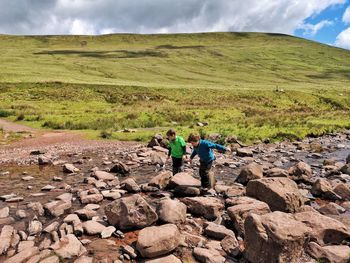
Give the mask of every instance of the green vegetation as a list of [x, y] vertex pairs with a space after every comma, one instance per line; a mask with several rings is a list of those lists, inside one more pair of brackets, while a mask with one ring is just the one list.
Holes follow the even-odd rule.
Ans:
[[[206, 34], [78, 36], [0, 36], [0, 45], [2, 52], [0, 59], [0, 116], [23, 122], [31, 126], [52, 129], [84, 130], [89, 138], [112, 138], [126, 140], [148, 140], [154, 133], [164, 131], [170, 127], [175, 127], [186, 137], [193, 129], [205, 134], [218, 133], [224, 136], [235, 134], [243, 141], [294, 139], [326, 133], [350, 127], [350, 52], [348, 51], [285, 35], [248, 33], [211, 33]], [[196, 127], [196, 122], [209, 122], [207, 127]], [[137, 130], [129, 133], [117, 132], [126, 128]]]

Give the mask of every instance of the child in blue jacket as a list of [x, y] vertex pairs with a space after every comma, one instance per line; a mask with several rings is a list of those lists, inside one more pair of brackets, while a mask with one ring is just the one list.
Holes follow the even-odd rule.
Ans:
[[230, 149], [215, 143], [205, 140], [200, 139], [200, 136], [195, 134], [190, 134], [189, 139], [188, 137], [188, 142], [192, 144], [193, 148], [193, 151], [190, 157], [190, 164], [193, 158], [198, 155], [200, 159], [200, 164], [199, 173], [201, 180], [202, 188], [212, 188], [214, 185], [214, 178], [210, 179], [210, 171], [212, 167], [215, 157], [212, 149], [216, 149], [223, 152], [230, 151]]

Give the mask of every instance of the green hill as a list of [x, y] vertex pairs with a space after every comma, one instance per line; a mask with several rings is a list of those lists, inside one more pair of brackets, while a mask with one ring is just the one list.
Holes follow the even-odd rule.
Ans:
[[[0, 116], [26, 121], [31, 125], [49, 128], [94, 130], [90, 133], [95, 136], [102, 130], [109, 130], [104, 135], [125, 139], [142, 139], [159, 130], [175, 126], [185, 135], [193, 129], [188, 127], [199, 121], [209, 122], [209, 126], [201, 129], [202, 133], [218, 132], [223, 135], [236, 134], [243, 140], [297, 138], [350, 127], [350, 52], [345, 50], [286, 35], [254, 33], [204, 33], [199, 34], [145, 35], [122, 34], [97, 36], [0, 36]], [[137, 133], [125, 134], [114, 132], [123, 128], [141, 128]]]

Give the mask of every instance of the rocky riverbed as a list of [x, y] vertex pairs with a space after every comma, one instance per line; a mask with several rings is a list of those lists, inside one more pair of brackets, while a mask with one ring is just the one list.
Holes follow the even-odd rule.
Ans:
[[185, 172], [171, 176], [171, 163], [165, 164], [167, 150], [153, 141], [152, 145], [102, 143], [82, 148], [68, 142], [62, 147], [32, 146], [14, 150], [10, 148], [1, 148], [0, 173], [0, 262], [170, 262], [321, 262], [350, 262], [350, 132], [325, 135], [319, 138], [309, 138], [299, 142], [283, 142], [245, 147], [236, 142], [231, 143], [233, 152], [229, 154], [216, 153], [217, 160], [214, 169], [217, 183], [214, 190], [204, 193], [200, 191], [197, 162], [186, 166]]

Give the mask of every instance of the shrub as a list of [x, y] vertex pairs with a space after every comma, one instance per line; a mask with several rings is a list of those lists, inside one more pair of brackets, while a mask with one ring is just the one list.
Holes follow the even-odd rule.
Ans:
[[14, 115], [14, 112], [13, 111], [9, 111], [0, 109], [0, 117], [8, 117]]
[[24, 113], [20, 113], [16, 118], [17, 121], [21, 121], [25, 119], [25, 117]]
[[108, 139], [112, 138], [113, 133], [111, 132], [113, 131], [107, 130], [102, 130], [100, 133], [100, 137], [104, 139]]

